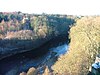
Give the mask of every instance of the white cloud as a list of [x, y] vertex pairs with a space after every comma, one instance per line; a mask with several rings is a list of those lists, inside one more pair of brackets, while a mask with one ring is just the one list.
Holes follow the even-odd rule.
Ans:
[[39, 13], [46, 12], [44, 13], [49, 13], [53, 14], [51, 13], [64, 14], [71, 14], [78, 15], [76, 14], [81, 15], [79, 14], [86, 15], [96, 15], [100, 14], [100, 9], [99, 11], [100, 6], [99, 2], [100, 4], [100, 1], [98, 0], [0, 0], [0, 11], [19, 11], [31, 13]]

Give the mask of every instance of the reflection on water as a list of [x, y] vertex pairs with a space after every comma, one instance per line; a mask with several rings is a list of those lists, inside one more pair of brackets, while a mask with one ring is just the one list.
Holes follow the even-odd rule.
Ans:
[[59, 56], [66, 53], [68, 49], [68, 45], [66, 44], [53, 48], [49, 49], [54, 51], [52, 52], [56, 52], [57, 53], [56, 56]]
[[57, 47], [51, 48], [48, 50], [48, 53], [46, 53], [40, 57], [36, 57], [36, 58], [31, 57], [33, 54], [33, 56], [35, 55], [31, 52], [19, 55], [16, 55], [12, 57], [5, 59], [1, 61], [0, 62], [0, 75], [17, 75], [21, 72], [23, 71], [27, 71], [30, 67], [36, 67], [40, 65], [41, 63], [45, 62], [49, 59], [51, 58], [51, 54], [52, 52], [56, 52], [56, 55], [54, 56], [59, 56], [67, 52], [68, 48], [68, 45], [66, 44], [58, 46]]

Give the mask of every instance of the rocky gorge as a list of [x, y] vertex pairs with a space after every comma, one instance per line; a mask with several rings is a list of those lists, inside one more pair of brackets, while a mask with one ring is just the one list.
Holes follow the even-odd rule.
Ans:
[[[61, 54], [66, 52], [63, 50], [67, 50], [67, 45], [64, 45], [69, 43], [69, 36], [68, 38], [69, 33], [68, 33], [71, 26], [75, 22], [73, 17], [64, 15], [35, 15], [31, 16], [27, 14], [27, 16], [31, 18], [23, 18], [22, 19], [23, 15], [17, 14], [16, 16], [20, 16], [20, 19], [17, 20], [16, 17], [12, 18], [6, 18], [9, 20], [3, 20], [1, 19], [0, 27], [2, 28], [2, 31], [0, 31], [0, 75], [17, 75], [23, 71], [27, 72], [26, 71], [31, 67], [35, 67], [36, 68], [44, 66], [49, 63], [49, 68], [55, 62], [59, 55], [60, 54], [56, 55], [58, 53], [52, 50], [54, 50], [55, 49], [50, 50], [50, 49], [58, 46], [58, 49], [60, 45], [62, 50]], [[49, 60], [52, 62], [47, 62]], [[9, 16], [9, 14], [6, 15]], [[50, 58], [54, 57], [53, 58], [53, 59]], [[62, 45], [63, 45], [65, 46], [61, 46]], [[11, 15], [13, 15], [12, 13]], [[26, 15], [24, 15], [25, 17]], [[1, 16], [0, 18], [2, 18]], [[62, 48], [64, 47], [64, 49]], [[44, 64], [45, 63], [47, 64]]]
[[[35, 14], [25, 14], [19, 13], [15, 14], [9, 13], [11, 14], [6, 14], [0, 13], [0, 74], [3, 75], [85, 75], [89, 75], [93, 74], [98, 75], [100, 71], [100, 60], [99, 62], [100, 56], [99, 57], [100, 51], [100, 16], [74, 16], [62, 15], [56, 14], [58, 15], [48, 14], [37, 15]], [[92, 66], [91, 70], [89, 70], [90, 66]], [[96, 61], [94, 61], [96, 56]]]
[[[67, 43], [68, 43], [65, 38], [63, 41], [59, 39], [59, 42], [54, 43], [56, 41], [52, 40], [55, 41], [51, 43], [52, 42], [49, 42], [41, 46], [40, 47], [30, 51], [25, 52], [12, 55], [1, 60], [0, 61], [0, 74], [3, 75], [18, 75], [22, 72], [25, 71], [23, 72], [27, 72], [27, 70], [31, 67], [42, 69], [37, 72], [41, 74], [43, 73], [45, 68], [44, 68], [46, 65], [50, 67], [52, 66], [57, 59], [60, 54], [64, 54], [66, 52], [67, 48]], [[62, 48], [62, 52], [61, 50]]]

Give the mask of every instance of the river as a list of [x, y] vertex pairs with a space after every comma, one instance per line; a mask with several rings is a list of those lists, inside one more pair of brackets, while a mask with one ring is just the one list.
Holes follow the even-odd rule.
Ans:
[[68, 48], [68, 45], [66, 44], [62, 44], [64, 45], [59, 45], [55, 47], [50, 48], [49, 47], [48, 52], [43, 51], [47, 49], [45, 48], [41, 48], [41, 50], [42, 52], [38, 54], [42, 54], [40, 55], [35, 56], [35, 55], [36, 54], [31, 51], [25, 53], [17, 54], [13, 56], [8, 57], [2, 60], [0, 60], [0, 75], [17, 75], [21, 72], [23, 71], [27, 71], [30, 67], [37, 67], [42, 64], [44, 63], [42, 62], [45, 62], [51, 58], [52, 56], [52, 53], [54, 53], [56, 54], [52, 57], [56, 56], [59, 56], [67, 52]]

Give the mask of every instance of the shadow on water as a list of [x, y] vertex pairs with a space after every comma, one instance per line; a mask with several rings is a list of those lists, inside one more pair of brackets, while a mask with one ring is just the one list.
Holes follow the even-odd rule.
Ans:
[[51, 40], [47, 42], [38, 48], [36, 48], [36, 49], [21, 53], [16, 54], [5, 58], [1, 60], [0, 61], [0, 75], [5, 75], [9, 70], [13, 68], [17, 65], [20, 65], [24, 63], [33, 59], [38, 59], [36, 58], [41, 57], [47, 53], [51, 47], [55, 47], [60, 45], [58, 44], [62, 44], [67, 42], [68, 44], [67, 40], [69, 39], [65, 37], [68, 37], [66, 36], [59, 36], [58, 38], [54, 39]]

